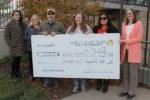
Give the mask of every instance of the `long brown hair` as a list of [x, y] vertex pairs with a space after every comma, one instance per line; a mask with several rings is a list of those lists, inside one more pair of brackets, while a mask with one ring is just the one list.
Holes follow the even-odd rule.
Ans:
[[13, 17], [15, 13], [19, 13], [20, 17], [19, 20], [19, 24], [22, 32], [24, 33], [26, 26], [23, 21], [23, 17], [21, 11], [19, 10], [14, 10], [12, 14], [12, 18]]
[[73, 25], [72, 23], [71, 28], [69, 32], [74, 32], [77, 27], [76, 20], [75, 22], [75, 17], [79, 14], [83, 15], [82, 16], [82, 20], [81, 27], [80, 27], [82, 32], [85, 33], [87, 31], [86, 20], [84, 14], [80, 12], [79, 12], [74, 15]]
[[101, 22], [100, 24], [100, 19], [102, 15], [105, 15], [107, 17], [108, 23], [107, 21], [107, 26], [108, 28], [112, 27], [112, 24], [110, 19], [107, 13], [105, 12], [101, 12], [103, 13], [100, 13], [98, 21], [98, 28], [101, 28], [102, 26]]
[[132, 25], [133, 24], [137, 22], [136, 11], [135, 11], [132, 9], [127, 9], [125, 12], [125, 22], [127, 26], [129, 23], [129, 19], [127, 17], [127, 11], [130, 10], [131, 10], [134, 16], [133, 21]]

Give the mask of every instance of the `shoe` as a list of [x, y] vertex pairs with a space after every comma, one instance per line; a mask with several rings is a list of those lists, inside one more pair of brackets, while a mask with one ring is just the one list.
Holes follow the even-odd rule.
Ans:
[[136, 95], [132, 95], [128, 94], [127, 99], [129, 100], [134, 98], [135, 96]]
[[44, 83], [43, 86], [43, 88], [48, 88], [48, 84]]
[[30, 79], [30, 81], [34, 81], [35, 79], [35, 78], [31, 76]]
[[102, 92], [102, 93], [106, 93], [108, 90], [108, 88], [107, 87], [103, 87]]
[[58, 88], [60, 86], [57, 82], [54, 86], [56, 88]]
[[97, 91], [101, 90], [101, 80], [96, 80], [96, 89]]
[[17, 77], [13, 74], [11, 74], [11, 78], [13, 79]]
[[88, 91], [87, 90], [85, 86], [83, 87], [81, 87], [81, 91], [84, 92]]
[[103, 85], [102, 92], [105, 93], [108, 91], [109, 80], [104, 79], [103, 82], [103, 84], [102, 87]]
[[20, 74], [22, 73], [18, 73], [14, 75], [18, 78], [22, 78], [24, 77]]
[[101, 90], [101, 86], [100, 85], [96, 85], [96, 89], [97, 91]]
[[128, 95], [128, 93], [121, 92], [119, 95], [119, 97], [123, 97]]
[[43, 78], [43, 88], [47, 88], [52, 85], [51, 84], [50, 80], [45, 78], [44, 80]]
[[13, 74], [12, 73], [11, 78], [16, 80], [17, 79], [21, 79], [21, 77], [19, 75]]
[[79, 87], [78, 86], [74, 86], [72, 92], [73, 90], [73, 94], [74, 93], [78, 92]]

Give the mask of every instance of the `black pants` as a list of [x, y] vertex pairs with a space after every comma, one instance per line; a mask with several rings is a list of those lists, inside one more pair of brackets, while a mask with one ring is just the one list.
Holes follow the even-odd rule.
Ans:
[[19, 78], [21, 76], [20, 71], [20, 67], [21, 57], [19, 56], [17, 57], [12, 57], [11, 68], [11, 77], [14, 78], [12, 77], [16, 78]]
[[33, 69], [32, 56], [32, 52], [30, 51], [28, 51], [28, 55], [29, 63], [29, 67], [31, 76], [33, 77]]
[[102, 88], [102, 92], [107, 92], [109, 83], [109, 80], [107, 79], [99, 79], [97, 80], [96, 81], [96, 88], [97, 90], [101, 90]]

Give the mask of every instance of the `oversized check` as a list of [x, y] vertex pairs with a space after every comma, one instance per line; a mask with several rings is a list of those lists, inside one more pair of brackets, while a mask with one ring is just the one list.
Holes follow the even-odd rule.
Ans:
[[104, 35], [99, 34], [95, 34], [83, 35], [84, 34], [76, 35], [58, 35], [51, 37], [53, 36], [46, 36], [38, 35], [32, 36], [32, 45], [33, 61], [33, 65], [34, 77], [48, 77], [69, 78], [88, 78], [97, 79], [101, 78], [108, 79], [119, 79], [120, 75], [120, 53], [119, 34], [113, 34], [115, 33], [111, 34], [102, 34]]

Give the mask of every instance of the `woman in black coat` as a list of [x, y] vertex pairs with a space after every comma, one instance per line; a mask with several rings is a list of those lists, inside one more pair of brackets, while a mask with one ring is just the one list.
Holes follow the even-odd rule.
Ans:
[[[112, 24], [108, 16], [104, 11], [103, 13], [101, 13], [99, 18], [98, 21], [98, 25], [94, 26], [93, 31], [94, 33], [99, 34], [103, 34], [114, 33], [118, 33], [118, 31], [116, 27], [112, 25]], [[100, 79], [96, 80], [96, 90], [101, 90], [102, 88], [102, 92], [105, 93], [108, 91], [109, 80], [107, 79]]]

